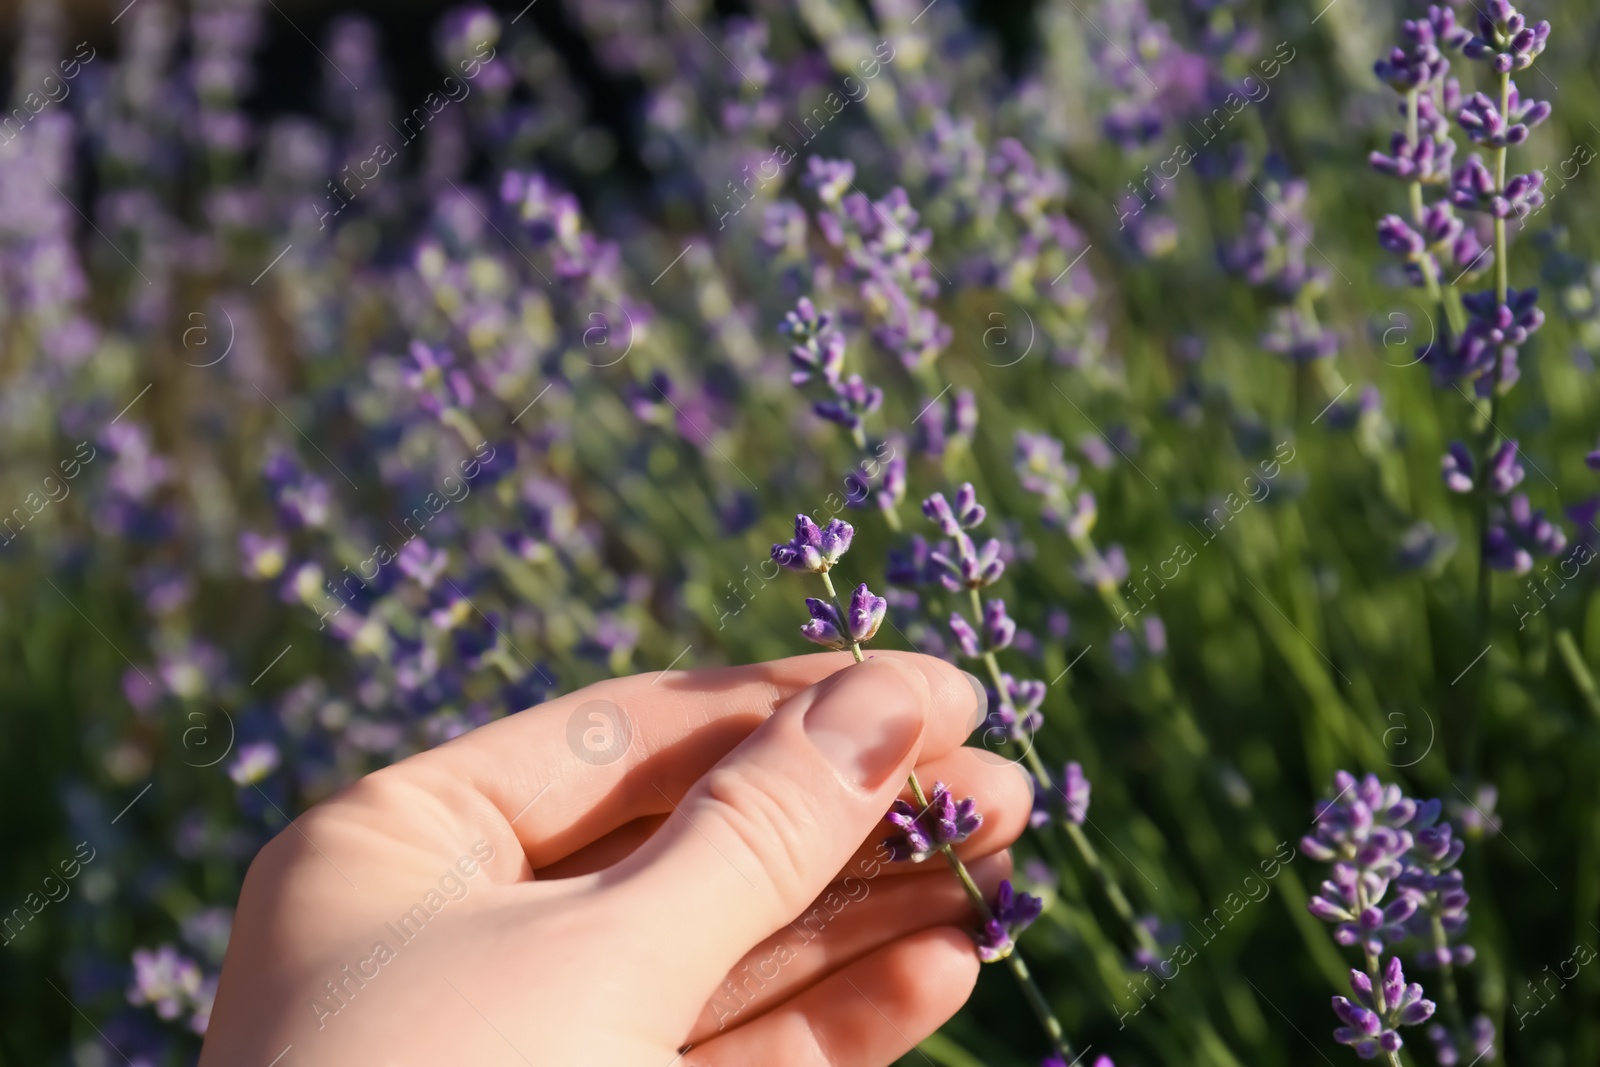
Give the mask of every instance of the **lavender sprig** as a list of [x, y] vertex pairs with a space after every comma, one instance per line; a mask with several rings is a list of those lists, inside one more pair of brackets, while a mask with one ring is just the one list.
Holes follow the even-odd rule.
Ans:
[[[1050, 1039], [1057, 1054], [1070, 1060], [1074, 1057], [1061, 1026], [1010, 938], [1038, 915], [1039, 903], [1032, 896], [1014, 894], [1006, 881], [992, 906], [953, 847], [981, 826], [982, 817], [971, 797], [956, 803], [942, 783], [936, 783], [931, 800], [913, 770], [907, 779], [916, 807], [897, 799], [885, 818], [896, 831], [887, 843], [893, 860], [920, 862], [936, 852], [942, 853], [963, 886], [980, 919], [976, 941], [980, 957], [986, 962], [1005, 961]], [[852, 525], [834, 518], [823, 528], [802, 513], [795, 519], [795, 535], [789, 542], [772, 545], [772, 559], [788, 569], [819, 575], [828, 600], [806, 599], [811, 620], [800, 629], [806, 638], [829, 647], [849, 650], [857, 664], [865, 660], [860, 646], [874, 637], [887, 609], [887, 601], [874, 595], [864, 582], [854, 591], [849, 612], [843, 608], [829, 572], [848, 550], [855, 534]]]
[[836, 326], [834, 312], [817, 309], [810, 297], [801, 297], [778, 328], [793, 342], [789, 354], [791, 366], [790, 382], [799, 390], [820, 383], [825, 393], [811, 405], [815, 415], [846, 430], [854, 447], [864, 458], [862, 466], [850, 475], [850, 484], [859, 484], [863, 495], [874, 495], [890, 529], [897, 533], [902, 526], [896, 509], [904, 494], [904, 458], [895, 455], [880, 464], [881, 449], [871, 448], [866, 429], [866, 419], [881, 410], [884, 390], [865, 381], [860, 374], [844, 375], [847, 340]]
[[[1548, 21], [1531, 26], [1508, 0], [1491, 0], [1478, 12], [1478, 34], [1462, 46], [1467, 58], [1486, 61], [1498, 77], [1498, 104], [1479, 93], [1461, 109], [1456, 120], [1474, 139], [1493, 149], [1493, 192], [1485, 188], [1486, 170], [1476, 155], [1453, 176], [1453, 201], [1493, 217], [1496, 282], [1492, 297], [1487, 291], [1462, 300], [1471, 318], [1460, 338], [1461, 356], [1451, 362], [1472, 374], [1477, 396], [1488, 400], [1480, 450], [1486, 468], [1499, 443], [1498, 421], [1500, 397], [1516, 383], [1518, 347], [1543, 324], [1543, 313], [1536, 307], [1537, 289], [1514, 291], [1509, 286], [1507, 217], [1542, 205], [1539, 174], [1507, 178], [1508, 147], [1526, 139], [1526, 129], [1550, 117], [1550, 104], [1520, 99], [1510, 73], [1527, 68], [1544, 49], [1550, 30]], [[1478, 575], [1477, 628], [1480, 638], [1488, 632], [1491, 593], [1489, 570], [1518, 568], [1528, 549], [1554, 546], [1523, 498], [1513, 499], [1510, 512], [1495, 511], [1486, 488], [1478, 496], [1479, 528], [1482, 539]], [[1464, 747], [1469, 769], [1476, 756], [1476, 714], [1468, 718]]]
[[[932, 552], [928, 558], [941, 569], [940, 580], [952, 591], [967, 590], [973, 618], [980, 621], [982, 634], [959, 612], [952, 613], [949, 624], [958, 648], [968, 658], [982, 660], [1001, 706], [998, 717], [1009, 741], [1020, 748], [1042, 796], [1059, 795], [1067, 817], [1062, 823], [1065, 834], [1142, 951], [1157, 952], [1158, 948], [1148, 929], [1140, 923], [1126, 893], [1081, 828], [1087, 814], [1089, 785], [1078, 763], [1068, 763], [1063, 783], [1058, 784], [1030, 741], [1042, 718], [1036, 710], [1043, 699], [1044, 683], [1019, 682], [1003, 672], [995, 654], [1009, 647], [1017, 630], [1001, 599], [985, 600], [981, 591], [999, 580], [1004, 571], [998, 540], [991, 538], [978, 550], [968, 532], [985, 522], [987, 513], [970, 482], [957, 488], [953, 505], [941, 492], [924, 499], [921, 510], [945, 536], [955, 538], [956, 554]], [[1025, 710], [1018, 705], [1017, 697], [1037, 687], [1037, 694], [1031, 697]], [[1079, 532], [1079, 539], [1093, 551], [1086, 528]], [[1048, 487], [1060, 488], [1060, 482], [1048, 481]], [[1058, 465], [1044, 464], [1048, 470], [1060, 470]]]
[[[1340, 945], [1361, 947], [1366, 970], [1351, 972], [1356, 1002], [1335, 996], [1333, 1008], [1344, 1024], [1333, 1036], [1367, 1059], [1383, 1054], [1394, 1067], [1399, 1067], [1398, 1050], [1404, 1045], [1396, 1027], [1421, 1024], [1433, 1016], [1435, 1007], [1417, 983], [1406, 984], [1398, 956], [1381, 965], [1385, 947], [1415, 937], [1426, 946], [1415, 959], [1419, 967], [1438, 970], [1448, 1027], [1430, 1026], [1429, 1035], [1438, 1045], [1467, 1039], [1453, 967], [1470, 963], [1476, 955], [1470, 945], [1456, 943], [1465, 927], [1467, 896], [1457, 864], [1464, 847], [1448, 822], [1441, 820], [1442, 803], [1436, 799], [1418, 802], [1370, 774], [1360, 780], [1341, 770], [1334, 776], [1335, 799], [1318, 805], [1314, 832], [1301, 840], [1302, 851], [1311, 858], [1332, 863], [1330, 877], [1307, 903], [1310, 913], [1335, 927], [1334, 938]], [[1397, 891], [1387, 905], [1383, 900], [1392, 887]]]

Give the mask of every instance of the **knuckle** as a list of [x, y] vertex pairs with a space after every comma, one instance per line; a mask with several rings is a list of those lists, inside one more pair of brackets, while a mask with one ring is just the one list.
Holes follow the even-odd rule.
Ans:
[[809, 867], [807, 842], [812, 836], [817, 821], [798, 785], [787, 778], [756, 774], [745, 768], [727, 766], [714, 768], [702, 781], [715, 818], [740, 852], [753, 860], [770, 887], [787, 906], [799, 907], [809, 895], [806, 889]]

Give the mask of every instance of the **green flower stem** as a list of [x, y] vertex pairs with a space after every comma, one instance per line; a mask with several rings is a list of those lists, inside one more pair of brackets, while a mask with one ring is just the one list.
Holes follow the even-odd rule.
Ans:
[[[1150, 931], [1138, 922], [1132, 906], [1114, 874], [1100, 859], [1096, 850], [1078, 825], [1066, 819], [1063, 824], [1067, 835], [1084, 865], [1093, 875], [1115, 911], [1139, 946], [1159, 956], [1160, 948]], [[993, 651], [985, 648], [982, 657], [991, 680], [1003, 706], [1014, 722], [1019, 721], [1016, 710], [1006, 689], [998, 661]], [[1054, 791], [1056, 784], [1033, 745], [1024, 746], [1023, 757], [1043, 790]], [[982, 625], [983, 608], [980, 594], [976, 588], [969, 590], [977, 627]]]
[[[1441, 996], [1449, 1029], [1455, 1034], [1464, 1034], [1465, 1028], [1452, 962], [1444, 962], [1439, 969]], [[1430, 927], [1433, 944], [1436, 949], [1443, 950], [1447, 948], [1447, 935], [1440, 916], [1436, 912], [1430, 916]]]
[[[1389, 1024], [1389, 1011], [1383, 989], [1379, 957], [1366, 948], [1366, 941], [1363, 937], [1363, 951], [1367, 973], [1371, 982], [1375, 1006], [1378, 1014], [1385, 1026]], [[1358, 914], [1365, 913], [1369, 905], [1364, 881], [1358, 877], [1356, 884], [1358, 903]], [[1397, 1052], [1389, 1050], [1386, 1055], [1391, 1067], [1401, 1067], [1401, 1062]]]
[[[1495, 231], [1498, 303], [1507, 303], [1508, 285], [1507, 240], [1505, 218], [1495, 218]], [[1495, 151], [1497, 191], [1504, 193], [1506, 186], [1506, 174], [1507, 146], [1501, 146]], [[1509, 73], [1501, 73], [1500, 78], [1500, 114], [1508, 123], [1509, 95], [1511, 81]]]
[[[1492, 603], [1491, 574], [1485, 546], [1489, 529], [1490, 497], [1487, 476], [1491, 461], [1499, 442], [1498, 423], [1500, 392], [1497, 382], [1492, 380], [1479, 457], [1480, 484], [1477, 488], [1477, 526], [1480, 542], [1477, 576], [1475, 644], [1487, 643]], [[1497, 304], [1508, 304], [1509, 282], [1507, 228], [1503, 217], [1494, 220]], [[1475, 698], [1469, 705], [1463, 744], [1464, 768], [1470, 774], [1476, 762], [1478, 725], [1482, 701]], [[1497, 191], [1503, 194], [1506, 187], [1507, 147], [1501, 146], [1495, 150], [1494, 159]], [[1510, 74], [1500, 75], [1500, 112], [1505, 117], [1509, 104]], [[1491, 375], [1498, 377], [1498, 362]], [[1474, 410], [1482, 414], [1474, 402]]]
[[[1032, 976], [1019, 952], [1014, 949], [1003, 958], [1017, 980], [1024, 997], [1051, 1041], [1054, 1051], [1069, 1063], [1075, 1059], [1063, 1028]], [[961, 883], [984, 925], [994, 921], [994, 915], [985, 896], [952, 846], [947, 844], [942, 847], [941, 852]], [[825, 589], [841, 624], [846, 620], [842, 606], [828, 571], [819, 573]], [[926, 810], [930, 803], [914, 771], [908, 777], [908, 783], [919, 809]], [[850, 651], [857, 663], [865, 661], [858, 642], [851, 641]]]
[[[1446, 297], [1435, 268], [1435, 260], [1425, 255], [1419, 263], [1430, 300], [1443, 311], [1455, 336], [1459, 336], [1465, 327], [1462, 308], [1457, 300]], [[1415, 149], [1420, 142], [1418, 109], [1419, 93], [1415, 88], [1407, 92], [1407, 135], [1409, 147]], [[1424, 224], [1426, 213], [1421, 180], [1413, 180], [1407, 184], [1413, 221], [1420, 227]]]
[[1580, 693], [1588, 710], [1596, 719], [1600, 721], [1600, 689], [1583, 659], [1570, 630], [1562, 626], [1555, 634], [1555, 643], [1563, 663]]
[[[1054, 1050], [1068, 1062], [1075, 1058], [1059, 1021], [1039, 988], [1020, 953], [1014, 947], [1003, 959], [1012, 972], [1026, 1000], [1050, 1039]], [[986, 899], [951, 845], [947, 844], [942, 847], [941, 852], [962, 884], [969, 898], [985, 924], [992, 921], [994, 917]], [[914, 773], [908, 779], [919, 808], [926, 809], [930, 803]]]

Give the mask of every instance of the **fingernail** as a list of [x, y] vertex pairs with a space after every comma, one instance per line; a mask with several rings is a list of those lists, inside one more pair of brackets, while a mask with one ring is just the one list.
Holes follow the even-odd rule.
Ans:
[[984, 683], [974, 675], [965, 671], [961, 671], [973, 689], [976, 696], [976, 707], [969, 733], [983, 724], [988, 716], [988, 690]]
[[805, 712], [802, 721], [807, 738], [847, 783], [868, 791], [877, 789], [904, 760], [922, 735], [925, 718], [921, 701], [892, 667], [865, 664], [847, 668], [844, 679], [821, 694]]

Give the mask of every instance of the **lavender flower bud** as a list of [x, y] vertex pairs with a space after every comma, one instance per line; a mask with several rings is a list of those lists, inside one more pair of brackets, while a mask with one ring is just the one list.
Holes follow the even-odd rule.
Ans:
[[791, 383], [798, 386], [809, 382], [814, 376], [819, 377], [828, 385], [833, 386], [839, 382], [843, 368], [846, 344], [844, 336], [836, 332], [830, 332], [820, 338], [790, 348], [790, 359], [795, 369], [791, 374]]
[[1462, 49], [1467, 58], [1487, 60], [1496, 73], [1503, 74], [1527, 68], [1545, 48], [1551, 27], [1547, 20], [1528, 28], [1525, 18], [1506, 0], [1492, 0], [1483, 8], [1479, 8], [1478, 33]]
[[938, 551], [930, 554], [930, 559], [942, 568], [941, 580], [947, 589], [956, 592], [966, 589], [980, 589], [998, 581], [1004, 570], [1004, 564], [999, 558], [1000, 542], [992, 538], [978, 549], [966, 533], [958, 530], [955, 535], [956, 559], [952, 560], [944, 546]]
[[979, 635], [960, 612], [952, 612], [949, 622], [949, 627], [963, 655], [969, 658], [976, 658], [981, 655], [981, 645]]
[[850, 648], [850, 643], [844, 633], [844, 629], [832, 604], [822, 600], [808, 597], [805, 602], [812, 619], [801, 627], [801, 634], [812, 642], [834, 649], [841, 650]]
[[1004, 602], [997, 599], [991, 599], [984, 604], [984, 626], [989, 651], [1000, 651], [1010, 647], [1016, 634], [1016, 623], [1007, 615]]
[[823, 204], [831, 206], [837, 205], [847, 189], [851, 187], [855, 174], [855, 165], [847, 160], [831, 160], [811, 155], [804, 183], [815, 190], [819, 199]]
[[826, 528], [819, 528], [810, 517], [802, 513], [796, 516], [794, 537], [789, 543], [772, 545], [771, 558], [785, 568], [804, 573], [820, 573], [828, 571], [848, 550], [853, 539], [854, 530], [850, 524], [838, 519], [830, 520]]
[[952, 403], [951, 419], [954, 434], [967, 439], [974, 437], [978, 424], [979, 414], [974, 392], [964, 389], [956, 391]]
[[1417, 145], [1412, 145], [1404, 132], [1396, 132], [1391, 139], [1391, 156], [1375, 151], [1369, 154], [1369, 163], [1373, 170], [1405, 182], [1417, 181], [1427, 184], [1441, 183], [1449, 179], [1455, 146], [1451, 141], [1437, 141], [1431, 138], [1422, 138]]
[[905, 456], [897, 454], [884, 464], [881, 474], [881, 481], [875, 496], [881, 509], [885, 511], [894, 511], [904, 499], [907, 489], [906, 470], [907, 466]]
[[1485, 555], [1491, 567], [1521, 575], [1532, 569], [1534, 554], [1553, 556], [1561, 553], [1568, 544], [1564, 532], [1546, 517], [1542, 509], [1533, 509], [1525, 495], [1519, 494], [1511, 498], [1509, 507], [1494, 510], [1484, 544]]
[[1474, 154], [1451, 175], [1450, 201], [1456, 208], [1480, 212], [1502, 219], [1513, 217], [1522, 218], [1544, 205], [1545, 199], [1542, 192], [1543, 176], [1540, 172], [1518, 175], [1508, 180], [1503, 194], [1498, 191], [1496, 180], [1480, 157]]
[[851, 375], [847, 381], [833, 383], [833, 389], [838, 399], [815, 402], [813, 409], [818, 416], [853, 431], [861, 427], [865, 415], [873, 413], [881, 407], [884, 394], [880, 388], [868, 386], [859, 375]]
[[862, 582], [852, 593], [850, 604], [846, 611], [847, 633], [852, 642], [866, 643], [875, 636], [885, 617], [887, 609], [887, 600], [872, 593], [866, 584]]
[[246, 530], [241, 533], [239, 539], [240, 554], [243, 560], [242, 572], [247, 577], [269, 581], [282, 573], [288, 561], [288, 540], [280, 535], [262, 535]]
[[1025, 892], [1015, 890], [1009, 880], [1003, 880], [999, 885], [996, 898], [990, 903], [991, 919], [981, 928], [976, 937], [978, 953], [982, 962], [996, 962], [1009, 956], [1015, 947], [1015, 937], [1035, 921], [1042, 912], [1042, 900]]
[[942, 493], [936, 493], [923, 501], [922, 508], [924, 513], [940, 530], [946, 537], [955, 537], [961, 534], [961, 526], [948, 502]]
[[1428, 242], [1414, 230], [1398, 215], [1391, 214], [1384, 217], [1378, 224], [1379, 247], [1408, 261], [1418, 261], [1426, 252]]
[[1085, 537], [1092, 531], [1098, 516], [1096, 498], [1092, 492], [1084, 490], [1076, 496], [1064, 521], [1064, 528], [1069, 537], [1075, 539]]
[[1544, 121], [1551, 113], [1552, 107], [1547, 101], [1521, 100], [1514, 85], [1508, 89], [1507, 113], [1503, 117], [1496, 103], [1483, 93], [1475, 93], [1458, 113], [1457, 120], [1472, 141], [1490, 148], [1502, 148], [1523, 143], [1532, 127]]
[[1090, 800], [1091, 784], [1083, 773], [1081, 765], [1075, 761], [1067, 763], [1061, 784], [1061, 791], [1065, 806], [1065, 812], [1068, 820], [1080, 826], [1086, 821]]
[[1469, 1033], [1470, 1043], [1464, 1053], [1458, 1045], [1457, 1035], [1438, 1022], [1430, 1026], [1427, 1031], [1428, 1036], [1435, 1046], [1435, 1057], [1440, 1067], [1462, 1067], [1464, 1055], [1470, 1057], [1465, 1060], [1466, 1067], [1479, 1063], [1493, 1062], [1496, 1032], [1492, 1022], [1486, 1015], [1477, 1015], [1470, 1024]]
[[1507, 440], [1502, 443], [1490, 461], [1488, 473], [1488, 486], [1497, 495], [1506, 495], [1522, 481], [1525, 475], [1524, 468], [1516, 461], [1519, 453], [1517, 441]]
[[1449, 490], [1456, 493], [1468, 493], [1474, 488], [1473, 478], [1475, 466], [1471, 453], [1463, 443], [1458, 441], [1451, 443], [1441, 462], [1444, 483]]
[[986, 509], [977, 502], [975, 490], [971, 483], [964, 483], [957, 491], [953, 508], [942, 493], [935, 493], [924, 501], [922, 506], [924, 514], [937, 525], [946, 536], [955, 537], [964, 529], [972, 529], [981, 524], [986, 517]]
[[974, 488], [970, 482], [962, 484], [957, 490], [954, 509], [963, 528], [972, 529], [981, 524], [986, 517], [986, 510], [977, 500]]
[[930, 795], [928, 806], [919, 812], [904, 800], [896, 800], [885, 818], [898, 831], [883, 841], [893, 862], [921, 862], [945, 846], [959, 843], [976, 831], [982, 823], [982, 815], [976, 809], [976, 799], [969, 797], [959, 802], [954, 801], [944, 783], [936, 782]]

